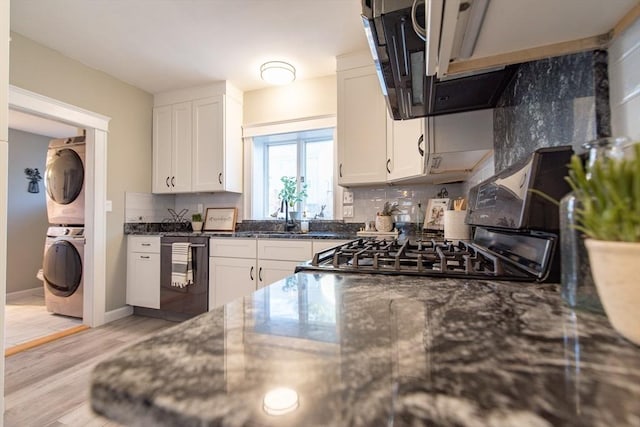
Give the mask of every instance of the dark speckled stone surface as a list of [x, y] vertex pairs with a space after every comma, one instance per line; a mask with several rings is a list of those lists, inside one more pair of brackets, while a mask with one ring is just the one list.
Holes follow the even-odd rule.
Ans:
[[500, 171], [531, 154], [536, 148], [565, 145], [572, 145], [576, 151], [581, 151], [580, 145], [597, 137], [610, 136], [611, 130], [610, 124], [609, 91], [606, 51], [591, 51], [526, 63], [521, 65], [516, 75], [503, 93], [494, 112], [494, 142], [496, 171]]
[[[129, 348], [99, 364], [92, 373], [91, 402], [94, 411], [127, 425], [182, 426], [493, 426], [640, 426], [640, 349], [617, 335], [603, 315], [573, 311], [562, 304], [556, 285], [379, 276], [301, 273], [276, 283], [253, 294], [178, 325]], [[270, 389], [283, 386], [295, 389], [299, 396], [299, 408], [285, 415], [272, 417], [263, 411], [263, 397]]]

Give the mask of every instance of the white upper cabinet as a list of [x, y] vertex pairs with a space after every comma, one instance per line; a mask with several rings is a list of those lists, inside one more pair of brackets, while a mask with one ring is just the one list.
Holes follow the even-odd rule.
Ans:
[[217, 191], [242, 192], [242, 141], [241, 136], [242, 104], [232, 97], [220, 96], [193, 101], [193, 139], [192, 162], [192, 188], [193, 192]]
[[346, 55], [338, 58], [338, 134], [339, 184], [345, 186], [369, 185], [389, 182], [418, 183], [439, 183], [463, 180], [470, 175], [476, 165], [493, 150], [493, 110], [489, 109], [401, 121], [393, 121], [388, 114], [374, 66], [365, 65], [372, 61], [367, 51], [368, 56]]
[[[337, 87], [337, 110], [338, 179], [338, 183], [345, 186], [384, 183], [386, 179], [385, 163], [386, 159], [386, 103], [380, 92], [380, 85], [373, 65], [359, 66], [351, 69], [351, 57], [338, 57]], [[368, 56], [368, 62], [372, 64], [369, 52], [364, 52]]]
[[191, 187], [191, 102], [177, 104], [154, 108], [153, 121], [153, 193], [189, 192]]
[[428, 135], [425, 136], [425, 121], [421, 119], [405, 120], [394, 120], [387, 116], [387, 180], [391, 182], [421, 176], [425, 173], [426, 154], [428, 139]]
[[153, 193], [216, 192], [221, 191], [242, 192], [242, 141], [241, 136], [242, 114], [242, 93], [225, 82], [203, 87], [159, 94], [154, 97], [153, 138]]

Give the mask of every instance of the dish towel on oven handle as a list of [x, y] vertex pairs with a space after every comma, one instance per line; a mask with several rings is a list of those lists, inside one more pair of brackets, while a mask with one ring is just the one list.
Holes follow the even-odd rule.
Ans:
[[184, 288], [193, 283], [193, 267], [191, 245], [190, 243], [176, 242], [172, 244], [172, 259], [171, 282], [171, 286], [175, 287]]

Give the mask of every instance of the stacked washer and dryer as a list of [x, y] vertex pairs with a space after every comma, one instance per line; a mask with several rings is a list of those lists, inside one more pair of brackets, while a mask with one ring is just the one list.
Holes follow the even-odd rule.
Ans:
[[83, 271], [85, 238], [84, 233], [85, 191], [85, 136], [78, 136], [70, 138], [51, 140], [48, 148], [44, 181], [46, 189], [46, 202], [49, 226], [45, 243], [42, 273], [44, 284], [45, 303], [48, 311], [62, 315], [83, 318]]

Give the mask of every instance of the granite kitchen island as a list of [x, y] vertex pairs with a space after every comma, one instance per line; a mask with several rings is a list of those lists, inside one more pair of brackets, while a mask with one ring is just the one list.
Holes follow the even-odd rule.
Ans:
[[[640, 348], [620, 337], [611, 327], [605, 315], [571, 310], [562, 303], [557, 285], [398, 276], [299, 273], [243, 298], [170, 328], [107, 359], [94, 369], [91, 388], [91, 405], [96, 412], [126, 425], [183, 426], [531, 426], [640, 426]], [[283, 388], [288, 390], [274, 401], [273, 391]]]

